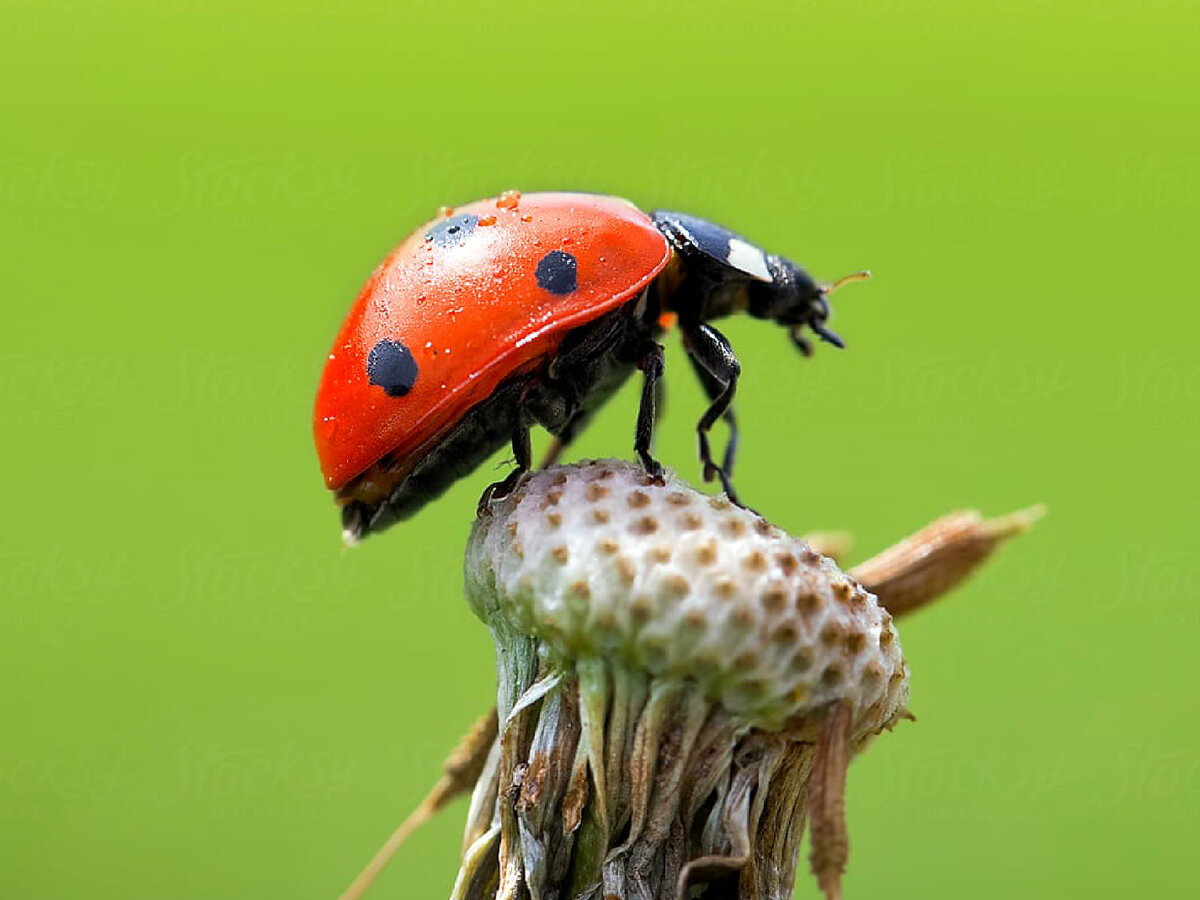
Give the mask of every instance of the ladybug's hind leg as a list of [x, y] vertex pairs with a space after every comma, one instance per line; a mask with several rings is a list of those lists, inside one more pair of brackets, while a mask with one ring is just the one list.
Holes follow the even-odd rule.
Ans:
[[[710, 405], [697, 424], [699, 456], [704, 468], [703, 475], [705, 481], [719, 479], [725, 492], [731, 501], [741, 505], [731, 480], [738, 442], [737, 424], [731, 406], [741, 371], [740, 363], [726, 338], [714, 328], [706, 324], [696, 323], [681, 327], [686, 352], [710, 400]], [[730, 427], [730, 436], [721, 467], [713, 461], [708, 433], [719, 418], [724, 418]]]

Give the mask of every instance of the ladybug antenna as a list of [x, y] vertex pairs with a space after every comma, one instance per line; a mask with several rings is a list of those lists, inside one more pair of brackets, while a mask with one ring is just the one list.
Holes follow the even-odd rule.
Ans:
[[870, 279], [872, 273], [868, 270], [863, 270], [849, 274], [822, 288], [822, 292], [826, 295], [832, 294], [844, 286], [851, 283]]

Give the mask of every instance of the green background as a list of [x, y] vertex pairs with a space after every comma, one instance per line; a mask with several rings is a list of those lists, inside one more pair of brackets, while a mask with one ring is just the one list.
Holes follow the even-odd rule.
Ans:
[[[729, 225], [828, 278], [869, 266], [877, 277], [838, 296], [835, 325], [850, 345], [803, 362], [769, 324], [731, 320], [726, 330], [743, 359], [741, 492], [790, 531], [849, 528], [866, 555], [953, 507], [996, 513], [1044, 500], [1051, 515], [955, 597], [901, 624], [919, 722], [882, 739], [850, 772], [851, 897], [1176, 896], [1190, 894], [1200, 802], [1196, 652], [1200, 567], [1195, 548], [1200, 392], [1195, 264], [1200, 227], [1200, 44], [1195, 3], [1053, 2], [647, 3], [412, 3], [4, 1], [0, 18], [0, 396], [4, 435], [0, 473], [0, 897], [334, 898], [433, 779], [445, 752], [490, 698], [491, 644], [460, 598], [460, 556], [477, 494], [497, 471], [489, 465], [409, 524], [346, 552], [312, 453], [309, 410], [324, 354], [357, 287], [384, 253], [437, 208], [510, 189], [585, 188], [697, 213]], [[465, 806], [460, 802], [403, 850], [374, 897], [446, 897]], [[702, 401], [672, 340], [670, 406], [657, 446], [663, 459], [695, 479], [692, 425]], [[580, 442], [580, 455], [628, 455], [635, 399], [627, 390]]]

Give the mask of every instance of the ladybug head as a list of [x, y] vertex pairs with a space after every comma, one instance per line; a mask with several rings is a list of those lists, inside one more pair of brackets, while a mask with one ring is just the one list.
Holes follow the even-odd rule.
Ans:
[[870, 271], [861, 271], [845, 276], [830, 284], [819, 284], [803, 269], [788, 261], [779, 259], [779, 265], [772, 283], [756, 298], [754, 314], [764, 318], [769, 318], [788, 327], [791, 340], [805, 356], [810, 356], [814, 349], [804, 332], [807, 327], [821, 340], [840, 348], [845, 347], [842, 338], [827, 327], [826, 323], [832, 312], [827, 297], [848, 283], [869, 279]]

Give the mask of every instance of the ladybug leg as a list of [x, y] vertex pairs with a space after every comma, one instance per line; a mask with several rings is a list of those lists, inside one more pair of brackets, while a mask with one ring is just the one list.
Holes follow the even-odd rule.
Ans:
[[[622, 384], [635, 363], [644, 355], [649, 338], [639, 330], [639, 322], [620, 310], [578, 330], [562, 346], [547, 370], [545, 387], [557, 393], [566, 403], [565, 419], [549, 420], [535, 409], [534, 418], [552, 432], [554, 438], [541, 461], [540, 468], [555, 465], [563, 452], [591, 421], [600, 407]], [[655, 421], [661, 416], [663, 380], [656, 380]]]
[[794, 346], [804, 357], [809, 358], [813, 357], [813, 348], [811, 343], [800, 333], [800, 329], [797, 327], [790, 332], [790, 338]]
[[493, 501], [507, 497], [518, 485], [532, 467], [532, 453], [529, 417], [525, 405], [528, 385], [519, 398], [515, 425], [512, 437], [512, 449], [517, 467], [503, 479], [488, 486], [481, 495], [477, 508], [477, 515], [482, 515]]
[[[729, 435], [723, 456], [721, 468], [728, 478], [732, 479], [737, 453], [740, 443], [740, 433], [734, 408], [731, 402], [721, 417], [726, 423], [729, 429]], [[718, 381], [689, 351], [687, 357], [710, 403], [715, 402], [725, 390], [726, 385]]]
[[[701, 380], [710, 399], [710, 405], [699, 421], [697, 428], [700, 459], [704, 467], [703, 476], [705, 481], [719, 479], [725, 492], [733, 502], [741, 505], [730, 478], [730, 471], [737, 445], [736, 421], [729, 413], [741, 371], [740, 364], [727, 340], [720, 332], [708, 325], [698, 323], [685, 326], [682, 330], [685, 349], [696, 370], [702, 373]], [[723, 417], [731, 424], [731, 438], [724, 457], [725, 467], [718, 467], [712, 458], [708, 434], [716, 420]]]
[[654, 416], [654, 423], [656, 427], [663, 420], [666, 410], [666, 386], [665, 377], [660, 377], [655, 381]]
[[638, 363], [638, 367], [644, 374], [643, 388], [639, 405], [635, 436], [635, 451], [648, 474], [656, 480], [662, 480], [664, 476], [663, 466], [651, 456], [651, 449], [654, 427], [656, 420], [656, 399], [665, 368], [663, 346], [653, 342]]

